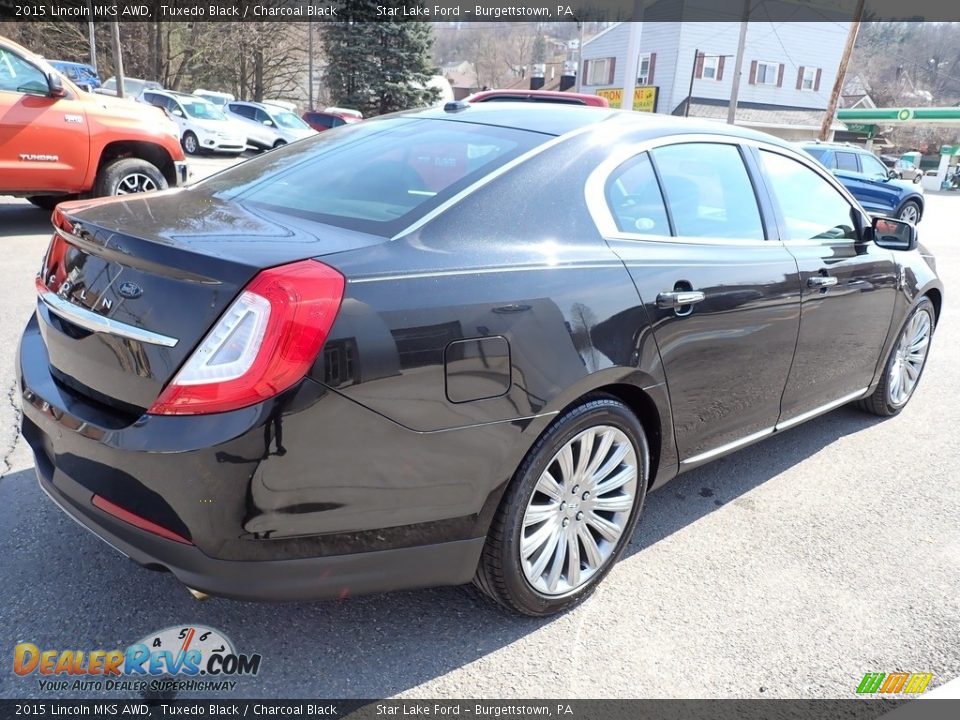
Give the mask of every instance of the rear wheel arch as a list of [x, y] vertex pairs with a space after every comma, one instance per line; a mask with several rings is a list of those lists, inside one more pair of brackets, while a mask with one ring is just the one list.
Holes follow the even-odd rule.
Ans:
[[942, 294], [940, 290], [934, 287], [927, 290], [921, 297], [928, 297], [933, 305], [934, 311], [934, 319], [935, 323], [939, 323], [942, 305]]
[[142, 141], [116, 141], [106, 145], [101, 152], [95, 177], [99, 178], [104, 168], [116, 160], [126, 158], [137, 158], [148, 162], [156, 167], [163, 175], [170, 186], [175, 186], [178, 182], [175, 164], [171, 154], [162, 146], [154, 143]]

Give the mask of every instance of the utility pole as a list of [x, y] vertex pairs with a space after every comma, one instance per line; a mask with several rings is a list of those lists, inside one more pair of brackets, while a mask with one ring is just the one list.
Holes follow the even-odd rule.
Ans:
[[[95, 26], [94, 20], [90, 19], [88, 23], [89, 51], [90, 64], [96, 73], [97, 70], [97, 54], [96, 49]], [[88, 12], [88, 17], [93, 19], [92, 0], [88, 0], [87, 4]]]
[[837, 73], [834, 85], [822, 123], [819, 137], [820, 141], [826, 141], [830, 135], [830, 129], [836, 112], [846, 73], [858, 33], [864, 9], [864, 0], [858, 0]]
[[626, 60], [628, 65], [624, 70], [623, 95], [620, 109], [632, 110], [637, 78], [637, 72], [639, 67], [640, 49], [640, 41], [642, 29], [642, 21], [644, 13], [643, 0], [634, 0], [632, 19], [629, 23], [629, 35]]
[[690, 106], [692, 101], [692, 95], [697, 63], [699, 58], [699, 50], [698, 48], [694, 50], [693, 60], [693, 64], [691, 68], [688, 93], [684, 107], [684, 117], [689, 117]]
[[112, 47], [115, 75], [117, 83], [117, 96], [121, 98], [125, 97], [124, 88], [124, 78], [121, 43], [120, 45], [119, 23], [116, 21], [111, 22], [111, 31]]
[[577, 54], [577, 61], [576, 84], [575, 92], [580, 93], [581, 91], [583, 60], [584, 22], [582, 21], [577, 22], [579, 33], [579, 38]]
[[743, 62], [745, 50], [745, 43], [748, 27], [751, 0], [744, 0], [743, 14], [741, 22], [734, 72], [732, 80], [732, 86], [727, 118], [727, 123], [733, 125], [735, 121]]
[[312, 111], [315, 109], [314, 104], [314, 63], [313, 40], [313, 21], [308, 21], [308, 109]]

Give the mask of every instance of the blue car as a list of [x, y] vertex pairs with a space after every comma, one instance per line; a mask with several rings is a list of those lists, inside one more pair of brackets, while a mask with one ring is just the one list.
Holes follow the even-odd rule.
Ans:
[[846, 144], [812, 142], [799, 144], [801, 148], [828, 168], [863, 206], [872, 215], [892, 216], [915, 224], [919, 222], [924, 210], [924, 199], [920, 186], [914, 183], [907, 183], [891, 176], [891, 171], [872, 153], [866, 149]]
[[101, 86], [101, 81], [95, 69], [91, 66], [86, 64], [68, 61], [55, 61], [49, 61], [53, 67], [79, 87], [89, 92]]

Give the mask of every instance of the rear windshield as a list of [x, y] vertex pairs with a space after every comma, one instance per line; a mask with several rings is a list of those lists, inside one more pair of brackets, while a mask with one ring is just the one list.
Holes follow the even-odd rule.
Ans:
[[198, 184], [219, 197], [353, 230], [391, 237], [472, 183], [507, 162], [549, 139], [549, 135], [514, 129], [443, 120], [396, 117], [342, 126], [235, 166]]

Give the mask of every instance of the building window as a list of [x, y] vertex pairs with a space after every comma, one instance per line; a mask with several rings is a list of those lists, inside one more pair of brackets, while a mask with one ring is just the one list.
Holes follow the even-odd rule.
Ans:
[[781, 65], [780, 63], [765, 61], [759, 61], [756, 65], [755, 84], [766, 85], [778, 85]]
[[798, 68], [797, 89], [805, 91], [818, 91], [820, 86], [821, 69], [801, 66]]
[[586, 85], [603, 85], [612, 83], [613, 79], [615, 63], [615, 58], [608, 58], [590, 59], [585, 61], [584, 76]]
[[716, 55], [705, 55], [703, 59], [702, 76], [705, 79], [719, 80], [719, 69], [720, 57]]
[[641, 85], [641, 86], [649, 84], [650, 66], [650, 54], [644, 54], [640, 56], [637, 81], [637, 85]]

